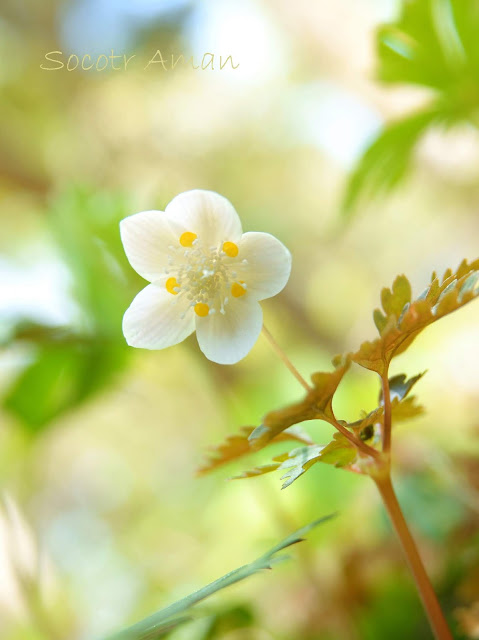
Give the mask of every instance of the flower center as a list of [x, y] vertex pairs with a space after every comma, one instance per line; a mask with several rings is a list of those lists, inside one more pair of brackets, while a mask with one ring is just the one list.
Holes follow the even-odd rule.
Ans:
[[168, 260], [169, 265], [166, 272], [169, 276], [165, 284], [166, 290], [176, 298], [173, 303], [185, 296], [197, 315], [203, 317], [217, 313], [225, 314], [225, 308], [229, 301], [230, 296], [237, 298], [247, 294], [247, 286], [245, 282], [237, 279], [236, 267], [239, 248], [234, 242], [226, 241], [220, 246], [208, 246], [192, 232], [188, 231], [181, 234], [178, 247], [170, 246]]

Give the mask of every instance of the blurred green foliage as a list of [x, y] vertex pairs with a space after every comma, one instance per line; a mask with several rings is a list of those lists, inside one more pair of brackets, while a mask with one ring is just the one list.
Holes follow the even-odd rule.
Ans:
[[129, 267], [119, 237], [118, 222], [129, 213], [125, 198], [120, 194], [94, 193], [84, 188], [72, 188], [55, 198], [49, 210], [49, 223], [57, 249], [69, 271], [71, 286], [71, 296], [79, 311], [77, 326], [70, 328], [54, 328], [23, 319], [13, 330], [7, 343], [25, 343], [33, 349], [31, 359], [12, 384], [3, 399], [4, 406], [22, 421], [28, 430], [37, 430], [47, 426], [55, 419], [102, 390], [126, 365], [131, 352], [126, 346], [121, 329], [122, 315], [141, 280]]
[[[275, 408], [295, 402], [301, 390], [261, 341], [238, 367], [218, 367], [202, 359], [194, 337], [174, 349], [156, 354], [126, 349], [121, 331], [122, 314], [144, 283], [127, 264], [118, 235], [118, 220], [143, 209], [162, 209], [178, 192], [197, 187], [220, 191], [235, 204], [246, 230], [269, 231], [284, 241], [293, 254], [293, 273], [286, 291], [264, 305], [266, 322], [301, 372], [327, 371], [333, 354], [354, 349], [372, 331], [371, 315], [380, 287], [404, 270], [418, 292], [433, 268], [443, 269], [477, 253], [479, 176], [464, 149], [442, 140], [442, 152], [417, 159], [418, 172], [400, 181], [425, 133], [462, 122], [475, 124], [464, 136], [473, 147], [477, 105], [477, 2], [399, 2], [400, 18], [379, 29], [379, 57], [369, 60], [367, 51], [385, 11], [383, 3], [258, 1], [224, 3], [170, 2], [3, 1], [0, 11], [0, 399], [0, 464], [3, 489], [18, 507], [14, 518], [0, 510], [0, 635], [7, 640], [76, 640], [101, 637], [141, 619], [248, 557], [256, 557], [267, 544], [320, 514], [340, 510], [342, 515], [317, 532], [318, 543], [299, 546], [296, 561], [262, 580], [251, 580], [222, 593], [207, 615], [172, 631], [172, 640], [354, 640], [409, 637], [430, 640], [429, 631], [374, 491], [361, 477], [318, 464], [283, 493], [268, 475], [246, 483], [222, 481], [244, 468], [242, 459], [208, 478], [194, 479], [205, 450]], [[478, 590], [479, 544], [477, 537], [478, 467], [477, 304], [425, 331], [392, 372], [429, 370], [420, 387], [428, 413], [397, 431], [395, 462], [401, 498], [457, 638], [471, 637]], [[108, 54], [111, 48], [148, 59], [159, 46], [165, 54], [211, 49], [221, 34], [233, 48], [240, 34], [240, 71], [229, 77], [178, 68], [175, 72], [48, 73], [38, 68], [46, 51], [91, 48]], [[378, 406], [376, 377], [351, 366], [334, 398], [334, 411], [350, 422]], [[347, 159], [355, 158], [344, 124], [362, 132], [361, 107], [391, 123], [352, 175], [333, 149], [347, 150]], [[347, 178], [352, 186], [351, 208], [364, 204], [369, 212], [341, 226], [337, 204]], [[427, 90], [422, 106], [402, 119], [404, 104], [391, 88]], [[321, 105], [305, 87], [327, 85], [337, 102], [326, 118], [316, 116]], [[68, 308], [61, 321], [42, 299], [60, 284], [65, 273], [68, 286], [56, 295]], [[304, 425], [311, 442], [329, 442], [333, 429], [317, 420]], [[372, 197], [395, 184], [397, 197], [379, 202]], [[34, 274], [43, 260], [52, 266], [43, 284]], [[271, 444], [272, 456], [285, 455], [285, 441]], [[373, 65], [379, 68], [381, 83], [367, 82]], [[24, 584], [34, 584], [41, 595], [35, 603]], [[346, 92], [353, 106], [346, 114], [340, 98]], [[261, 465], [262, 451], [252, 454], [252, 465]], [[312, 124], [303, 109], [316, 115]]]
[[377, 30], [378, 79], [386, 85], [411, 84], [430, 89], [432, 94], [426, 105], [419, 111], [387, 124], [367, 149], [349, 178], [343, 204], [344, 212], [351, 213], [358, 205], [362, 198], [372, 198], [388, 192], [399, 183], [409, 169], [417, 141], [432, 127], [446, 128], [465, 122], [479, 127], [479, 43], [477, 36], [479, 29], [479, 2], [475, 0], [408, 0], [403, 2], [400, 18], [395, 22], [383, 26]]

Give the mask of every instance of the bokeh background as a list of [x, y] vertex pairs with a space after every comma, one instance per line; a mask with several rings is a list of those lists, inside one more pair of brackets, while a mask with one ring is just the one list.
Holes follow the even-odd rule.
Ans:
[[[331, 357], [375, 336], [371, 315], [382, 288], [404, 271], [419, 294], [431, 275], [479, 254], [479, 44], [479, 10], [477, 1], [314, 0], [97, 0], [33, 1], [3, 0], [0, 12], [0, 475], [3, 495], [0, 516], [0, 634], [5, 640], [94, 639], [135, 621], [255, 557], [297, 527], [336, 510], [340, 514], [292, 552], [294, 560], [218, 595], [204, 606], [204, 617], [172, 634], [174, 640], [370, 640], [432, 637], [374, 488], [367, 479], [321, 464], [283, 492], [278, 475], [227, 483], [237, 471], [269, 460], [268, 451], [199, 480], [194, 476], [208, 449], [245, 424], [258, 424], [265, 412], [300, 397], [302, 390], [262, 339], [236, 367], [219, 367], [201, 357], [195, 337], [163, 353], [127, 349], [121, 333], [121, 315], [144, 283], [128, 266], [119, 240], [118, 221], [142, 209], [163, 208], [179, 191], [207, 187], [228, 196], [242, 217], [244, 229], [272, 232], [291, 249], [294, 270], [286, 290], [263, 305], [267, 325], [303, 374], [329, 369]], [[479, 305], [472, 304], [427, 330], [395, 364], [394, 373], [429, 371], [416, 388], [428, 413], [395, 431], [395, 473], [399, 495], [456, 638], [479, 638], [479, 467]], [[376, 405], [378, 385], [374, 375], [354, 369], [347, 376], [334, 404], [338, 418], [353, 419]], [[127, 70], [45, 71], [45, 52], [62, 51], [65, 64], [70, 54], [111, 54], [137, 55]], [[215, 69], [145, 67], [158, 48], [166, 56], [216, 54]], [[332, 435], [327, 424], [310, 423], [306, 428], [318, 443]], [[238, 69], [218, 71], [218, 56], [232, 55]]]

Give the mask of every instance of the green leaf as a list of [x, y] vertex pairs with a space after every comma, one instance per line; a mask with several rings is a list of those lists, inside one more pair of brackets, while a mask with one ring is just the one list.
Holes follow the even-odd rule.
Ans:
[[396, 397], [392, 403], [392, 420], [393, 426], [398, 422], [415, 418], [423, 414], [424, 412], [424, 407], [418, 404], [416, 396], [409, 396], [400, 401]]
[[30, 431], [37, 431], [45, 427], [53, 420], [102, 390], [124, 368], [131, 354], [122, 335], [122, 315], [143, 283], [129, 266], [121, 243], [118, 222], [129, 213], [126, 199], [122, 196], [92, 191], [85, 188], [69, 188], [55, 198], [47, 212], [57, 253], [61, 255], [70, 274], [71, 292], [78, 314], [74, 322], [75, 330], [67, 330], [61, 327], [43, 327], [20, 320], [12, 330], [9, 342], [19, 341], [32, 344], [32, 358], [11, 385], [3, 402], [6, 409], [17, 417]]
[[[399, 402], [405, 398], [416, 383], [425, 375], [426, 371], [423, 372], [409, 379], [408, 380], [405, 374], [399, 374], [389, 379], [389, 383], [391, 402], [398, 398]], [[383, 394], [381, 389], [379, 396], [379, 402], [383, 405]]]
[[383, 309], [387, 317], [393, 315], [399, 317], [406, 304], [410, 303], [412, 294], [411, 286], [408, 279], [404, 275], [400, 275], [395, 280], [390, 290], [386, 286], [381, 293], [381, 300]]
[[131, 213], [126, 196], [80, 187], [72, 187], [64, 191], [53, 201], [49, 215], [52, 232], [64, 261], [71, 274], [72, 294], [80, 308], [85, 324], [92, 333], [117, 339], [124, 342], [121, 326], [122, 316], [134, 296], [145, 283], [131, 268], [126, 257], [121, 241], [119, 230], [119, 221]]
[[[211, 454], [204, 464], [198, 471], [198, 475], [202, 475], [214, 470], [223, 465], [238, 459], [252, 452], [252, 450], [249, 439], [256, 427], [245, 426], [240, 429], [240, 433], [228, 436], [225, 442], [213, 448]], [[284, 441], [297, 441], [306, 444], [313, 444], [308, 434], [298, 426], [292, 427], [277, 435], [274, 439], [275, 442]], [[267, 441], [265, 445], [270, 443]]]
[[332, 441], [326, 445], [320, 445], [316, 444], [304, 447], [296, 448], [287, 453], [274, 457], [272, 463], [254, 468], [234, 477], [233, 479], [242, 479], [255, 477], [279, 470], [287, 470], [281, 478], [284, 482], [281, 489], [287, 488], [315, 464], [321, 462], [339, 467], [349, 467], [357, 460], [357, 450], [342, 433], [335, 433]]
[[317, 526], [326, 522], [334, 516], [329, 515], [313, 522], [297, 530], [272, 548], [258, 559], [250, 563], [232, 571], [199, 590], [172, 604], [130, 627], [110, 636], [107, 640], [151, 640], [162, 637], [179, 625], [190, 619], [190, 609], [199, 602], [211, 596], [219, 591], [266, 569], [270, 569], [275, 565], [288, 559], [286, 555], [277, 555], [283, 550], [303, 540], [305, 535]]
[[379, 28], [377, 39], [379, 63], [378, 75], [383, 82], [418, 84], [444, 91], [459, 80], [467, 69], [467, 57], [455, 19], [457, 13], [473, 15], [475, 3], [461, 0], [409, 0], [403, 3], [401, 16], [397, 22]]
[[[315, 464], [321, 462], [338, 467], [347, 467], [354, 463], [357, 457], [357, 450], [342, 433], [335, 433], [332, 441], [326, 446], [320, 445], [316, 445], [294, 449], [283, 459], [278, 470], [288, 470], [281, 478], [284, 482], [282, 488], [284, 489], [288, 487]], [[282, 460], [279, 456], [277, 460]]]
[[[399, 317], [394, 314], [389, 315], [381, 331], [380, 337], [371, 342], [364, 342], [358, 351], [349, 355], [353, 361], [370, 370], [375, 371], [381, 375], [386, 371], [392, 358], [404, 352], [424, 328], [448, 314], [458, 309], [472, 300], [479, 295], [479, 259], [469, 264], [465, 259], [454, 273], [449, 268], [441, 282], [434, 273], [429, 286], [415, 301], [406, 304]], [[392, 301], [388, 297], [388, 305]]]
[[273, 462], [265, 465], [261, 465], [248, 470], [242, 472], [242, 473], [232, 477], [231, 480], [235, 480], [256, 477], [275, 471], [280, 467], [281, 463], [280, 461]]
[[253, 609], [253, 605], [234, 605], [216, 612], [211, 617], [204, 632], [197, 640], [222, 640], [232, 632], [242, 629], [254, 627], [256, 622], [256, 617]]
[[432, 126], [450, 126], [467, 120], [477, 124], [477, 113], [479, 108], [479, 13], [477, 0], [408, 0], [402, 2], [402, 11], [398, 20], [391, 24], [382, 26], [377, 32], [378, 77], [383, 83], [412, 84], [432, 88], [435, 92], [429, 104], [423, 110], [386, 125], [366, 150], [348, 181], [343, 202], [343, 213], [351, 214], [363, 196], [371, 198], [382, 195], [393, 189], [406, 174], [410, 166], [414, 149], [420, 137]]
[[311, 446], [294, 449], [284, 456], [278, 468], [281, 470], [286, 470], [286, 473], [280, 478], [284, 481], [282, 488], [284, 489], [289, 486], [302, 475], [312, 466], [319, 461], [324, 447], [320, 445], [313, 445]]
[[411, 115], [387, 125], [370, 144], [362, 156], [347, 182], [342, 205], [342, 213], [347, 216], [352, 214], [362, 198], [371, 200], [392, 190], [405, 175], [409, 169], [414, 149], [421, 135], [433, 124], [444, 123], [449, 119], [440, 107], [436, 106], [431, 108]]
[[253, 431], [249, 438], [251, 447], [256, 450], [263, 447], [280, 433], [292, 425], [308, 420], [319, 419], [329, 422], [333, 419], [332, 400], [338, 386], [350, 365], [349, 357], [334, 361], [336, 368], [333, 372], [325, 373], [321, 372], [315, 373], [311, 376], [313, 386], [302, 401], [278, 410], [270, 412], [263, 418], [262, 424]]
[[[363, 473], [361, 467], [357, 449], [343, 434], [336, 432], [331, 442], [326, 445], [315, 444], [304, 447], [295, 448], [289, 452], [274, 457], [271, 463], [255, 467], [236, 476], [231, 479], [241, 479], [257, 477], [278, 470], [288, 470], [280, 479], [285, 480], [282, 489], [288, 487], [315, 464], [320, 462], [347, 469], [356, 473]], [[407, 397], [414, 384], [425, 374], [420, 374], [407, 381], [403, 374], [393, 377], [390, 381], [393, 396], [391, 404], [393, 423], [416, 417], [423, 413], [423, 408], [417, 404], [414, 396]], [[352, 423], [341, 421], [342, 425], [355, 433], [358, 438], [372, 446], [378, 445], [381, 441], [380, 428], [384, 420], [384, 410], [382, 405], [368, 413], [364, 413], [360, 419]]]
[[338, 432], [333, 435], [333, 440], [322, 449], [319, 461], [339, 467], [346, 467], [351, 465], [357, 458], [357, 450], [344, 435]]
[[40, 343], [34, 351], [33, 360], [19, 375], [8, 390], [3, 400], [4, 408], [21, 420], [25, 427], [34, 432], [42, 428], [63, 413], [73, 408], [95, 393], [115, 376], [117, 371], [121, 369], [129, 356], [126, 346], [106, 341], [98, 341], [79, 337], [65, 332], [44, 343]]

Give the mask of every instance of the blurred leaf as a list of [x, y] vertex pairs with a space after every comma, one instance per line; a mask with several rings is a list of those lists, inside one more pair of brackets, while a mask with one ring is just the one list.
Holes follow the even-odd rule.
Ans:
[[281, 456], [273, 458], [273, 462], [265, 465], [261, 465], [245, 471], [231, 478], [232, 480], [243, 479], [261, 476], [266, 474], [277, 470], [281, 466], [281, 461], [276, 461]]
[[51, 207], [50, 216], [52, 232], [65, 262], [71, 273], [72, 293], [79, 306], [86, 329], [98, 335], [114, 337], [123, 342], [121, 323], [123, 313], [144, 281], [129, 267], [121, 242], [119, 231], [119, 221], [130, 213], [126, 200], [121, 194], [103, 193], [78, 187], [69, 189], [56, 198]]
[[223, 639], [228, 632], [251, 627], [254, 623], [255, 617], [251, 608], [246, 605], [237, 605], [227, 608], [226, 610], [216, 613], [212, 618], [204, 634], [202, 635], [200, 640], [210, 640]]
[[395, 280], [390, 290], [386, 287], [382, 289], [381, 296], [381, 301], [384, 312], [384, 316], [379, 310], [374, 311], [379, 315], [377, 317], [381, 316], [380, 326], [377, 327], [380, 334], [387, 323], [387, 320], [390, 315], [394, 315], [399, 317], [405, 305], [411, 301], [412, 293], [411, 286], [408, 280], [404, 275], [400, 275]]
[[275, 565], [287, 559], [287, 555], [276, 555], [281, 551], [303, 540], [303, 536], [317, 526], [331, 519], [333, 515], [328, 515], [309, 524], [294, 532], [256, 560], [233, 571], [216, 580], [205, 587], [159, 611], [138, 623], [109, 637], [109, 640], [152, 640], [165, 636], [178, 625], [184, 623], [188, 618], [183, 615], [199, 602], [223, 589], [265, 569], [270, 569]]
[[339, 384], [350, 365], [350, 360], [341, 358], [335, 361], [336, 370], [326, 373], [321, 372], [315, 373], [311, 376], [313, 386], [302, 401], [279, 410], [269, 412], [264, 418], [262, 424], [253, 431], [249, 438], [251, 446], [254, 450], [260, 449], [284, 430], [293, 425], [307, 420], [320, 419], [329, 422], [334, 418], [332, 410], [332, 399]]
[[342, 210], [345, 215], [351, 215], [361, 198], [370, 199], [383, 195], [392, 190], [405, 175], [409, 167], [415, 146], [420, 136], [433, 124], [448, 123], [451, 117], [436, 107], [419, 112], [387, 125], [370, 144], [360, 159], [354, 170], [348, 179], [342, 205]]
[[47, 327], [21, 320], [12, 330], [9, 342], [19, 341], [33, 344], [32, 359], [13, 382], [3, 400], [4, 407], [22, 421], [29, 430], [36, 431], [46, 426], [54, 419], [75, 407], [103, 389], [123, 369], [131, 354], [122, 335], [122, 316], [142, 281], [129, 267], [121, 243], [118, 226], [119, 220], [128, 214], [124, 196], [89, 191], [85, 188], [72, 188], [65, 191], [52, 202], [49, 212], [52, 233], [58, 250], [70, 272], [73, 296], [78, 308], [78, 320], [73, 329], [58, 327]]
[[387, 125], [369, 146], [363, 155], [348, 182], [343, 203], [343, 212], [350, 215], [358, 203], [361, 196], [372, 197], [383, 195], [397, 185], [407, 172], [414, 148], [420, 137], [432, 126], [451, 126], [459, 122], [470, 121], [477, 125], [477, 115], [479, 111], [479, 43], [477, 37], [479, 30], [479, 2], [475, 0], [403, 0], [401, 16], [396, 22], [381, 27], [377, 32], [378, 76], [382, 82], [421, 85], [436, 91], [429, 105], [419, 112]]
[[[212, 449], [212, 454], [206, 462], [204, 466], [198, 469], [198, 474], [201, 475], [209, 472], [225, 464], [238, 459], [252, 452], [249, 440], [250, 436], [256, 427], [243, 426], [240, 430], [240, 434], [235, 434], [228, 436], [225, 442]], [[275, 442], [294, 440], [307, 444], [312, 444], [311, 440], [308, 434], [298, 427], [292, 427], [279, 434], [274, 438]]]
[[358, 453], [356, 449], [345, 436], [338, 432], [333, 435], [333, 440], [322, 450], [318, 461], [333, 465], [337, 467], [347, 467], [353, 464], [357, 458]]
[[[416, 383], [424, 376], [426, 372], [423, 372], [409, 379], [407, 379], [405, 374], [399, 374], [393, 377], [389, 378], [389, 385], [391, 401], [397, 400], [399, 402], [405, 398]], [[381, 389], [379, 396], [379, 402], [383, 405], [383, 394]]]
[[393, 427], [397, 422], [415, 418], [424, 413], [424, 407], [416, 402], [417, 400], [415, 396], [410, 396], [400, 401], [399, 401], [397, 397], [392, 401], [392, 417]]
[[461, 31], [465, 34], [464, 29], [459, 30], [458, 25], [468, 23], [473, 27], [479, 28], [477, 0], [409, 0], [402, 3], [402, 14], [396, 23], [379, 28], [377, 37], [379, 64], [378, 75], [383, 82], [419, 84], [441, 90], [446, 90], [456, 83], [467, 74], [473, 72], [478, 45], [470, 40], [466, 50]]
[[[380, 337], [372, 342], [364, 342], [358, 351], [350, 355], [351, 359], [366, 368], [375, 371], [381, 375], [386, 371], [392, 358], [405, 351], [421, 331], [427, 326], [464, 305], [479, 295], [479, 259], [469, 264], [465, 259], [454, 274], [449, 269], [444, 276], [442, 282], [433, 274], [429, 287], [412, 303], [406, 303], [399, 317], [394, 313], [389, 314], [385, 323], [379, 323]], [[399, 296], [396, 301], [400, 300]]]
[[30, 431], [38, 430], [66, 411], [73, 408], [95, 393], [105, 385], [125, 363], [127, 355], [126, 347], [104, 341], [84, 340], [72, 338], [71, 340], [46, 342], [38, 345], [32, 363], [24, 369], [7, 392], [3, 400], [4, 407], [22, 421]]
[[351, 466], [357, 457], [357, 449], [340, 433], [335, 433], [332, 441], [326, 446], [317, 444], [293, 449], [288, 453], [282, 454], [273, 458], [273, 462], [267, 465], [257, 467], [236, 476], [232, 479], [241, 479], [254, 477], [278, 470], [287, 470], [281, 478], [284, 482], [281, 489], [287, 488], [317, 462], [322, 462], [339, 467]]
[[373, 439], [376, 433], [374, 427], [378, 424], [382, 424], [383, 416], [383, 407], [381, 406], [368, 413], [364, 412], [358, 421], [351, 423], [342, 422], [343, 425], [355, 432], [361, 441], [369, 441]]

